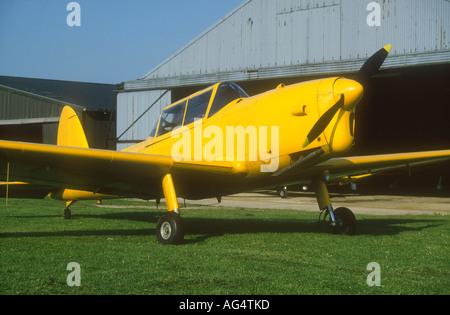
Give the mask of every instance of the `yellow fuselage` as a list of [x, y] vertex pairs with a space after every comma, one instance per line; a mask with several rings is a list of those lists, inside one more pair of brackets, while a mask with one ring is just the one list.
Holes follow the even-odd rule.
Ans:
[[[145, 141], [126, 150], [130, 152], [169, 156], [173, 156], [172, 148], [178, 144], [184, 136], [190, 137], [191, 150], [190, 161], [207, 161], [209, 149], [214, 144], [222, 144], [222, 161], [233, 161], [243, 164], [249, 176], [262, 176], [260, 165], [268, 164], [278, 158], [278, 170], [291, 164], [291, 155], [321, 147], [325, 150], [327, 158], [344, 152], [351, 148], [354, 137], [354, 106], [362, 94], [362, 88], [357, 82], [338, 78], [322, 79], [288, 86], [281, 85], [275, 89], [253, 97], [233, 101], [215, 116], [206, 119], [202, 119], [201, 123], [191, 123], [183, 127], [183, 131], [178, 136], [176, 131], [157, 137], [150, 137]], [[348, 97], [348, 110], [343, 109], [338, 112], [323, 134], [305, 148], [302, 147], [302, 141], [319, 117], [329, 109], [339, 99], [341, 92], [335, 90], [337, 84], [342, 90], [341, 81], [348, 85], [354, 85], [358, 95], [352, 99]], [[246, 135], [244, 147], [240, 147], [239, 136]], [[267, 131], [266, 139], [267, 143], [261, 143], [263, 130]], [[273, 154], [275, 143], [272, 141], [278, 141], [278, 154]], [[278, 127], [278, 137], [271, 134], [273, 127]], [[250, 134], [254, 134], [256, 130], [257, 140], [252, 142]], [[203, 153], [201, 159], [196, 158], [196, 151]], [[205, 92], [204, 90], [189, 97], [188, 99]], [[212, 135], [209, 129], [218, 131]], [[233, 148], [228, 150], [230, 143], [234, 144]], [[168, 107], [174, 106], [185, 100], [182, 100]], [[217, 84], [209, 89], [217, 89]], [[189, 158], [178, 156], [185, 160]], [[244, 156], [240, 155], [244, 151]]]

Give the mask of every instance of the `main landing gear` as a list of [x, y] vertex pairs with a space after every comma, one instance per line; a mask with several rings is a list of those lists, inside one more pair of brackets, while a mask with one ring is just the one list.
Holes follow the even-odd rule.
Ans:
[[[162, 215], [158, 222], [156, 230], [157, 240], [164, 245], [178, 245], [183, 243], [184, 239], [184, 225], [179, 212], [179, 207], [171, 174], [168, 174], [163, 177], [162, 184], [163, 190], [167, 205], [168, 212]], [[330, 199], [325, 180], [319, 179], [313, 180], [313, 186], [316, 193], [318, 203], [321, 210], [321, 215], [325, 213], [323, 220], [326, 220], [329, 216], [329, 222], [334, 234], [354, 235], [356, 232], [356, 218], [352, 211], [347, 208], [340, 207], [334, 210], [331, 204]]]
[[356, 220], [355, 216], [352, 211], [347, 208], [341, 207], [334, 210], [331, 204], [330, 199], [326, 185], [325, 181], [321, 179], [314, 179], [313, 182], [313, 186], [316, 193], [317, 200], [321, 211], [321, 217], [323, 212], [325, 214], [323, 220], [325, 221], [329, 215], [329, 220], [330, 224], [333, 229], [333, 233], [337, 234], [350, 235], [354, 235], [356, 232]]
[[162, 215], [158, 222], [156, 231], [157, 239], [161, 244], [166, 245], [178, 245], [183, 242], [184, 236], [183, 222], [180, 215], [177, 213], [172, 211]]
[[178, 245], [183, 243], [184, 239], [184, 226], [183, 222], [179, 213], [179, 207], [171, 173], [164, 176], [162, 183], [163, 190], [167, 205], [168, 212], [162, 215], [157, 224], [156, 233], [157, 239], [161, 244], [166, 245]]

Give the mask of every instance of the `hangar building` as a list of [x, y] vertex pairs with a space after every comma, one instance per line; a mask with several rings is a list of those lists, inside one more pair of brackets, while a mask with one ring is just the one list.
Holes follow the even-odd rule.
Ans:
[[450, 148], [450, 126], [448, 122], [450, 110], [450, 2], [446, 0], [421, 1], [423, 0], [246, 0], [234, 10], [142, 77], [136, 80], [122, 83], [117, 96], [117, 126], [118, 150], [147, 138], [163, 107], [217, 81], [234, 81], [251, 95], [275, 88], [281, 82], [288, 84], [328, 76], [341, 76], [352, 77], [371, 54], [387, 44], [394, 46], [379, 73], [365, 85], [365, 96], [358, 108], [356, 127], [356, 145], [349, 154], [374, 154]]
[[115, 85], [64, 81], [4, 76], [0, 76], [0, 139], [18, 141], [52, 144], [56, 144], [59, 117], [64, 106], [69, 105], [73, 108], [79, 117], [84, 127], [89, 145], [94, 148], [106, 148], [115, 149], [115, 144], [113, 140], [115, 136], [115, 119], [113, 119], [115, 100], [114, 95]]

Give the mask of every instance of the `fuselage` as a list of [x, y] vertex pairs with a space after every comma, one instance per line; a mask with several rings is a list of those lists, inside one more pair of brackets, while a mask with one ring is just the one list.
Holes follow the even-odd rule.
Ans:
[[[222, 96], [217, 93], [225, 83], [219, 83], [168, 106], [161, 115], [157, 126], [147, 140], [124, 151], [139, 153], [171, 156], [176, 160], [205, 162], [218, 161], [229, 161], [244, 164], [250, 176], [269, 175], [291, 164], [297, 155], [322, 147], [325, 151], [324, 159], [344, 153], [352, 147], [354, 136], [354, 107], [362, 95], [362, 88], [357, 82], [337, 77], [306, 82], [288, 86], [280, 85], [276, 89], [251, 97], [238, 97], [226, 104], [218, 111], [211, 114], [212, 105]], [[323, 133], [306, 147], [302, 146], [303, 140], [316, 121], [332, 106], [337, 102], [343, 90], [349, 89], [349, 85], [357, 89], [356, 96], [347, 96], [346, 108], [341, 109]], [[184, 115], [176, 126], [171, 126], [171, 131], [161, 131], [164, 126], [163, 121], [165, 113], [184, 105]], [[189, 115], [191, 99], [201, 98], [203, 94], [208, 96], [204, 112], [197, 112], [198, 118], [186, 120]], [[260, 169], [265, 165], [271, 168], [267, 172]], [[343, 81], [347, 86], [341, 87]]]

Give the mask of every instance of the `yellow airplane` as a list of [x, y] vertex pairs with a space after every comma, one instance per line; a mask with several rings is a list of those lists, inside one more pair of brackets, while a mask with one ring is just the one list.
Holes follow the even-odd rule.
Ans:
[[7, 191], [12, 193], [16, 187], [46, 187], [53, 198], [66, 201], [66, 216], [70, 215], [69, 205], [78, 200], [132, 197], [148, 200], [165, 198], [168, 211], [161, 216], [156, 229], [157, 240], [163, 244], [181, 244], [184, 238], [183, 222], [180, 215], [177, 197], [193, 200], [215, 197], [220, 201], [222, 196], [256, 189], [298, 184], [312, 185], [316, 193], [319, 209], [324, 212], [335, 232], [350, 235], [356, 232], [356, 218], [348, 208], [333, 209], [327, 189], [327, 181], [348, 176], [361, 176], [390, 170], [450, 160], [450, 150], [355, 157], [340, 157], [352, 147], [354, 140], [356, 106], [363, 96], [363, 81], [377, 72], [392, 48], [389, 44], [370, 57], [360, 70], [358, 81], [337, 77], [304, 82], [288, 86], [281, 84], [275, 89], [250, 97], [235, 83], [221, 82], [174, 103], [163, 110], [158, 122], [147, 140], [120, 152], [90, 149], [78, 117], [70, 107], [65, 107], [61, 115], [57, 145], [49, 145], [4, 141], [0, 141], [0, 174]]

